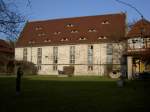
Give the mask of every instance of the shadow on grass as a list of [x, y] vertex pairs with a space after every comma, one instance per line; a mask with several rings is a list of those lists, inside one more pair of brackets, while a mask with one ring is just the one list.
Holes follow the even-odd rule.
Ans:
[[123, 112], [130, 111], [136, 111], [140, 112], [148, 111], [150, 98], [149, 99], [150, 89], [150, 81], [127, 81], [125, 86], [122, 88], [117, 87], [116, 80], [112, 80], [104, 78], [83, 78], [77, 77], [79, 78], [59, 78], [53, 77], [55, 78], [47, 77], [26, 77], [22, 79], [22, 92], [20, 96], [15, 96], [15, 77], [0, 77], [0, 98], [1, 102], [0, 107], [0, 112], [25, 112], [29, 111], [38, 112], [75, 112], [82, 112], [84, 111], [89, 112], [112, 111], [110, 112], [123, 111]]

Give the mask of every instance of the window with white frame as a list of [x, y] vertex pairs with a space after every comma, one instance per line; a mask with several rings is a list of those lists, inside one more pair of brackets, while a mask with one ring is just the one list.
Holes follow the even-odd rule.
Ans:
[[134, 49], [145, 48], [146, 47], [145, 44], [146, 46], [144, 38], [137, 37], [139, 38], [133, 38], [128, 40], [128, 48]]
[[70, 46], [70, 64], [75, 64], [75, 46]]
[[27, 48], [24, 48], [23, 51], [23, 61], [27, 61]]
[[88, 70], [91, 71], [93, 70], [93, 45], [88, 45]]
[[54, 47], [53, 48], [53, 71], [56, 71], [57, 70], [58, 58], [58, 47], [56, 46]]

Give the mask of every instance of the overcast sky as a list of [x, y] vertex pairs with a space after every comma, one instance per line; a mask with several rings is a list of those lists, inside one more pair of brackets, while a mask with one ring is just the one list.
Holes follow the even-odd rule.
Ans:
[[[23, 0], [16, 0], [19, 4], [18, 8], [20, 11], [22, 13], [26, 15], [30, 21], [41, 20], [51, 19], [60, 18], [77, 17], [82, 16], [86, 16], [97, 15], [115, 13], [122, 12], [126, 12], [127, 14], [127, 18], [128, 22], [132, 22], [131, 21], [140, 19], [140, 17], [138, 13], [133, 9], [125, 5], [119, 3], [114, 0], [31, 0], [31, 8], [26, 8], [26, 6], [24, 2], [21, 1]], [[150, 20], [150, 12], [149, 14], [150, 8], [150, 0], [123, 0], [126, 2], [131, 4], [137, 8], [144, 16], [146, 19]]]

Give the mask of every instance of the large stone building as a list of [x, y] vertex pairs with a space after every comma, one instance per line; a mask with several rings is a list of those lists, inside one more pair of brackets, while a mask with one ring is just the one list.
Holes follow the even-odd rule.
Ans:
[[102, 15], [82, 17], [70, 18], [60, 19], [41, 21], [28, 22], [25, 26], [17, 42], [15, 50], [15, 56], [16, 60], [22, 60], [32, 62], [36, 65], [38, 69], [38, 73], [41, 74], [57, 75], [59, 70], [63, 70], [63, 66], [74, 66], [75, 70], [73, 75], [93, 75], [102, 76], [109, 73], [111, 74], [114, 70], [119, 72], [121, 69], [121, 65], [126, 64], [121, 60], [125, 60], [124, 55], [126, 48], [126, 43], [123, 41], [125, 37], [126, 31], [126, 15], [123, 13], [117, 13], [119, 14], [114, 14]]

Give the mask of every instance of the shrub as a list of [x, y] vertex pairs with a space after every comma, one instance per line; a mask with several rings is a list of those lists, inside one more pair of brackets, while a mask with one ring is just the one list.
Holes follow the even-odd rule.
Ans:
[[25, 61], [16, 61], [16, 67], [17, 67], [21, 66], [25, 75], [36, 75], [37, 73], [37, 68], [33, 63]]

